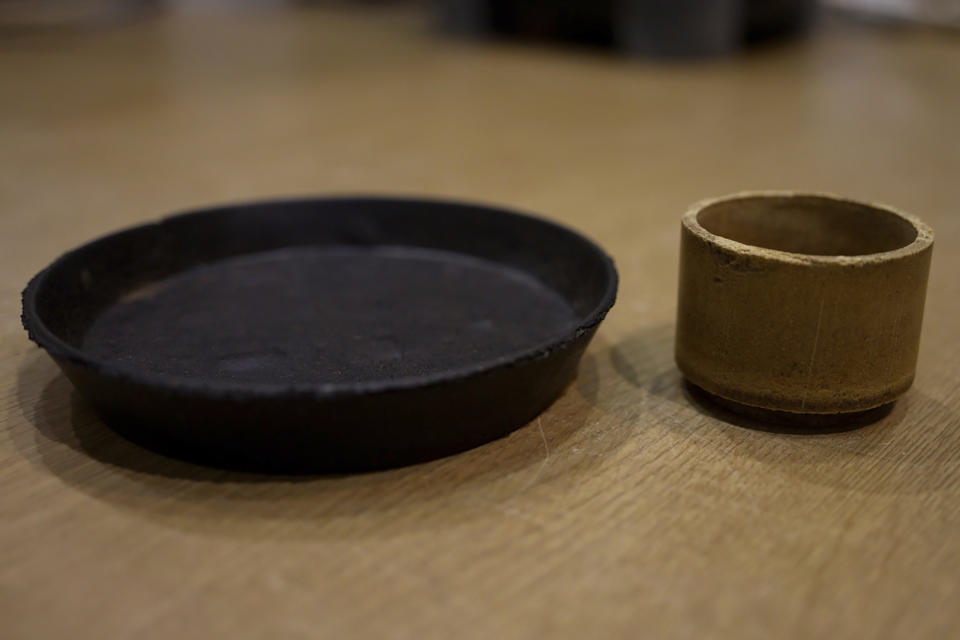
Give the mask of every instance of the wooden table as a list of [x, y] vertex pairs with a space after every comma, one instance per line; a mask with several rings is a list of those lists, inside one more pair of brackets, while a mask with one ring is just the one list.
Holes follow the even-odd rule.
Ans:
[[[430, 32], [427, 16], [415, 10], [340, 9], [167, 13], [121, 27], [10, 37], [0, 41], [0, 389], [0, 637], [25, 638], [350, 638], [354, 637], [949, 638], [960, 629], [960, 253], [960, 40], [950, 34], [830, 24], [806, 41], [765, 48], [737, 58], [699, 63], [629, 62], [590, 50], [449, 41]], [[272, 195], [332, 192], [429, 194], [504, 203], [552, 217], [592, 235], [615, 256], [622, 278], [620, 299], [583, 361], [578, 380], [543, 417], [501, 441], [434, 463], [375, 474], [301, 479], [249, 476], [189, 466], [142, 450], [105, 430], [19, 326], [19, 292], [30, 276], [64, 250], [105, 232], [195, 205]], [[680, 213], [694, 200], [733, 191], [766, 188], [821, 190], [890, 203], [924, 217], [938, 231], [917, 384], [881, 423], [845, 433], [798, 435], [757, 431], [714, 416], [688, 398], [671, 358]]]

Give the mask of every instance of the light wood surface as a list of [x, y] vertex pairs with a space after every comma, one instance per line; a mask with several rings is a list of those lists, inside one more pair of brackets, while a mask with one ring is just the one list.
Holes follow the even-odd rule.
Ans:
[[[405, 10], [291, 10], [161, 14], [121, 27], [0, 39], [0, 634], [4, 638], [528, 638], [953, 638], [960, 628], [960, 253], [960, 40], [950, 34], [830, 24], [809, 40], [706, 63], [628, 62], [595, 51], [449, 41], [430, 32], [426, 14]], [[619, 301], [585, 357], [578, 381], [541, 418], [502, 441], [429, 464], [368, 475], [298, 479], [254, 477], [194, 467], [143, 451], [105, 430], [19, 326], [19, 292], [30, 276], [63, 251], [100, 234], [194, 205], [264, 196], [333, 192], [428, 194], [503, 203], [548, 216], [589, 233], [615, 256], [623, 280]], [[746, 189], [814, 190], [885, 202], [923, 217], [937, 232], [917, 381], [912, 391], [880, 423], [850, 432], [803, 436], [757, 431], [714, 415], [688, 398], [672, 359], [680, 214], [697, 199]]]

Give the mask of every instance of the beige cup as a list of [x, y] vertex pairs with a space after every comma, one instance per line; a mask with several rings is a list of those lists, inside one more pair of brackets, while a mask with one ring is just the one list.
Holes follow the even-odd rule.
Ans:
[[805, 414], [834, 414], [863, 411], [892, 402], [910, 387], [914, 377], [934, 231], [916, 218], [885, 207], [826, 195], [764, 192], [739, 194], [698, 203], [682, 218], [680, 281], [676, 344], [676, 364], [691, 383], [727, 401], [764, 409]]

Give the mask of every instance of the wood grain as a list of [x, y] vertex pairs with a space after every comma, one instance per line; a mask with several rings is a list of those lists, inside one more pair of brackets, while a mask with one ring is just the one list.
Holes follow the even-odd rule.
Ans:
[[[0, 634], [4, 638], [279, 638], [354, 637], [949, 638], [960, 628], [960, 278], [957, 177], [960, 173], [960, 40], [944, 34], [828, 24], [811, 39], [703, 64], [628, 62], [594, 51], [453, 42], [430, 33], [427, 16], [414, 10], [306, 10], [168, 13], [114, 29], [11, 37], [0, 42], [0, 428]], [[19, 327], [19, 292], [30, 276], [61, 252], [97, 235], [193, 205], [263, 196], [331, 192], [430, 194], [510, 204], [580, 228], [611, 251], [622, 275], [621, 299], [586, 355], [577, 383], [541, 418], [502, 441], [431, 464], [368, 475], [291, 480], [206, 470], [148, 453], [106, 431]], [[790, 189], [833, 192], [891, 204], [923, 217], [937, 233], [917, 382], [882, 421], [856, 431], [803, 436], [755, 430], [702, 406], [686, 391], [672, 360], [679, 216], [696, 199], [747, 189]]]

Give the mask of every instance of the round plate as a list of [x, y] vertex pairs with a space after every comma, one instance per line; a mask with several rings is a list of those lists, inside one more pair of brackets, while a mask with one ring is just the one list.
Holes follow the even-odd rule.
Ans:
[[452, 454], [504, 435], [528, 422], [553, 402], [572, 379], [584, 349], [615, 298], [617, 277], [612, 261], [597, 246], [575, 232], [540, 219], [495, 208], [450, 202], [376, 198], [332, 198], [252, 203], [191, 212], [109, 235], [65, 254], [33, 279], [23, 294], [23, 323], [33, 340], [49, 352], [80, 392], [116, 431], [145, 446], [178, 457], [218, 466], [276, 472], [343, 472], [398, 466]]

